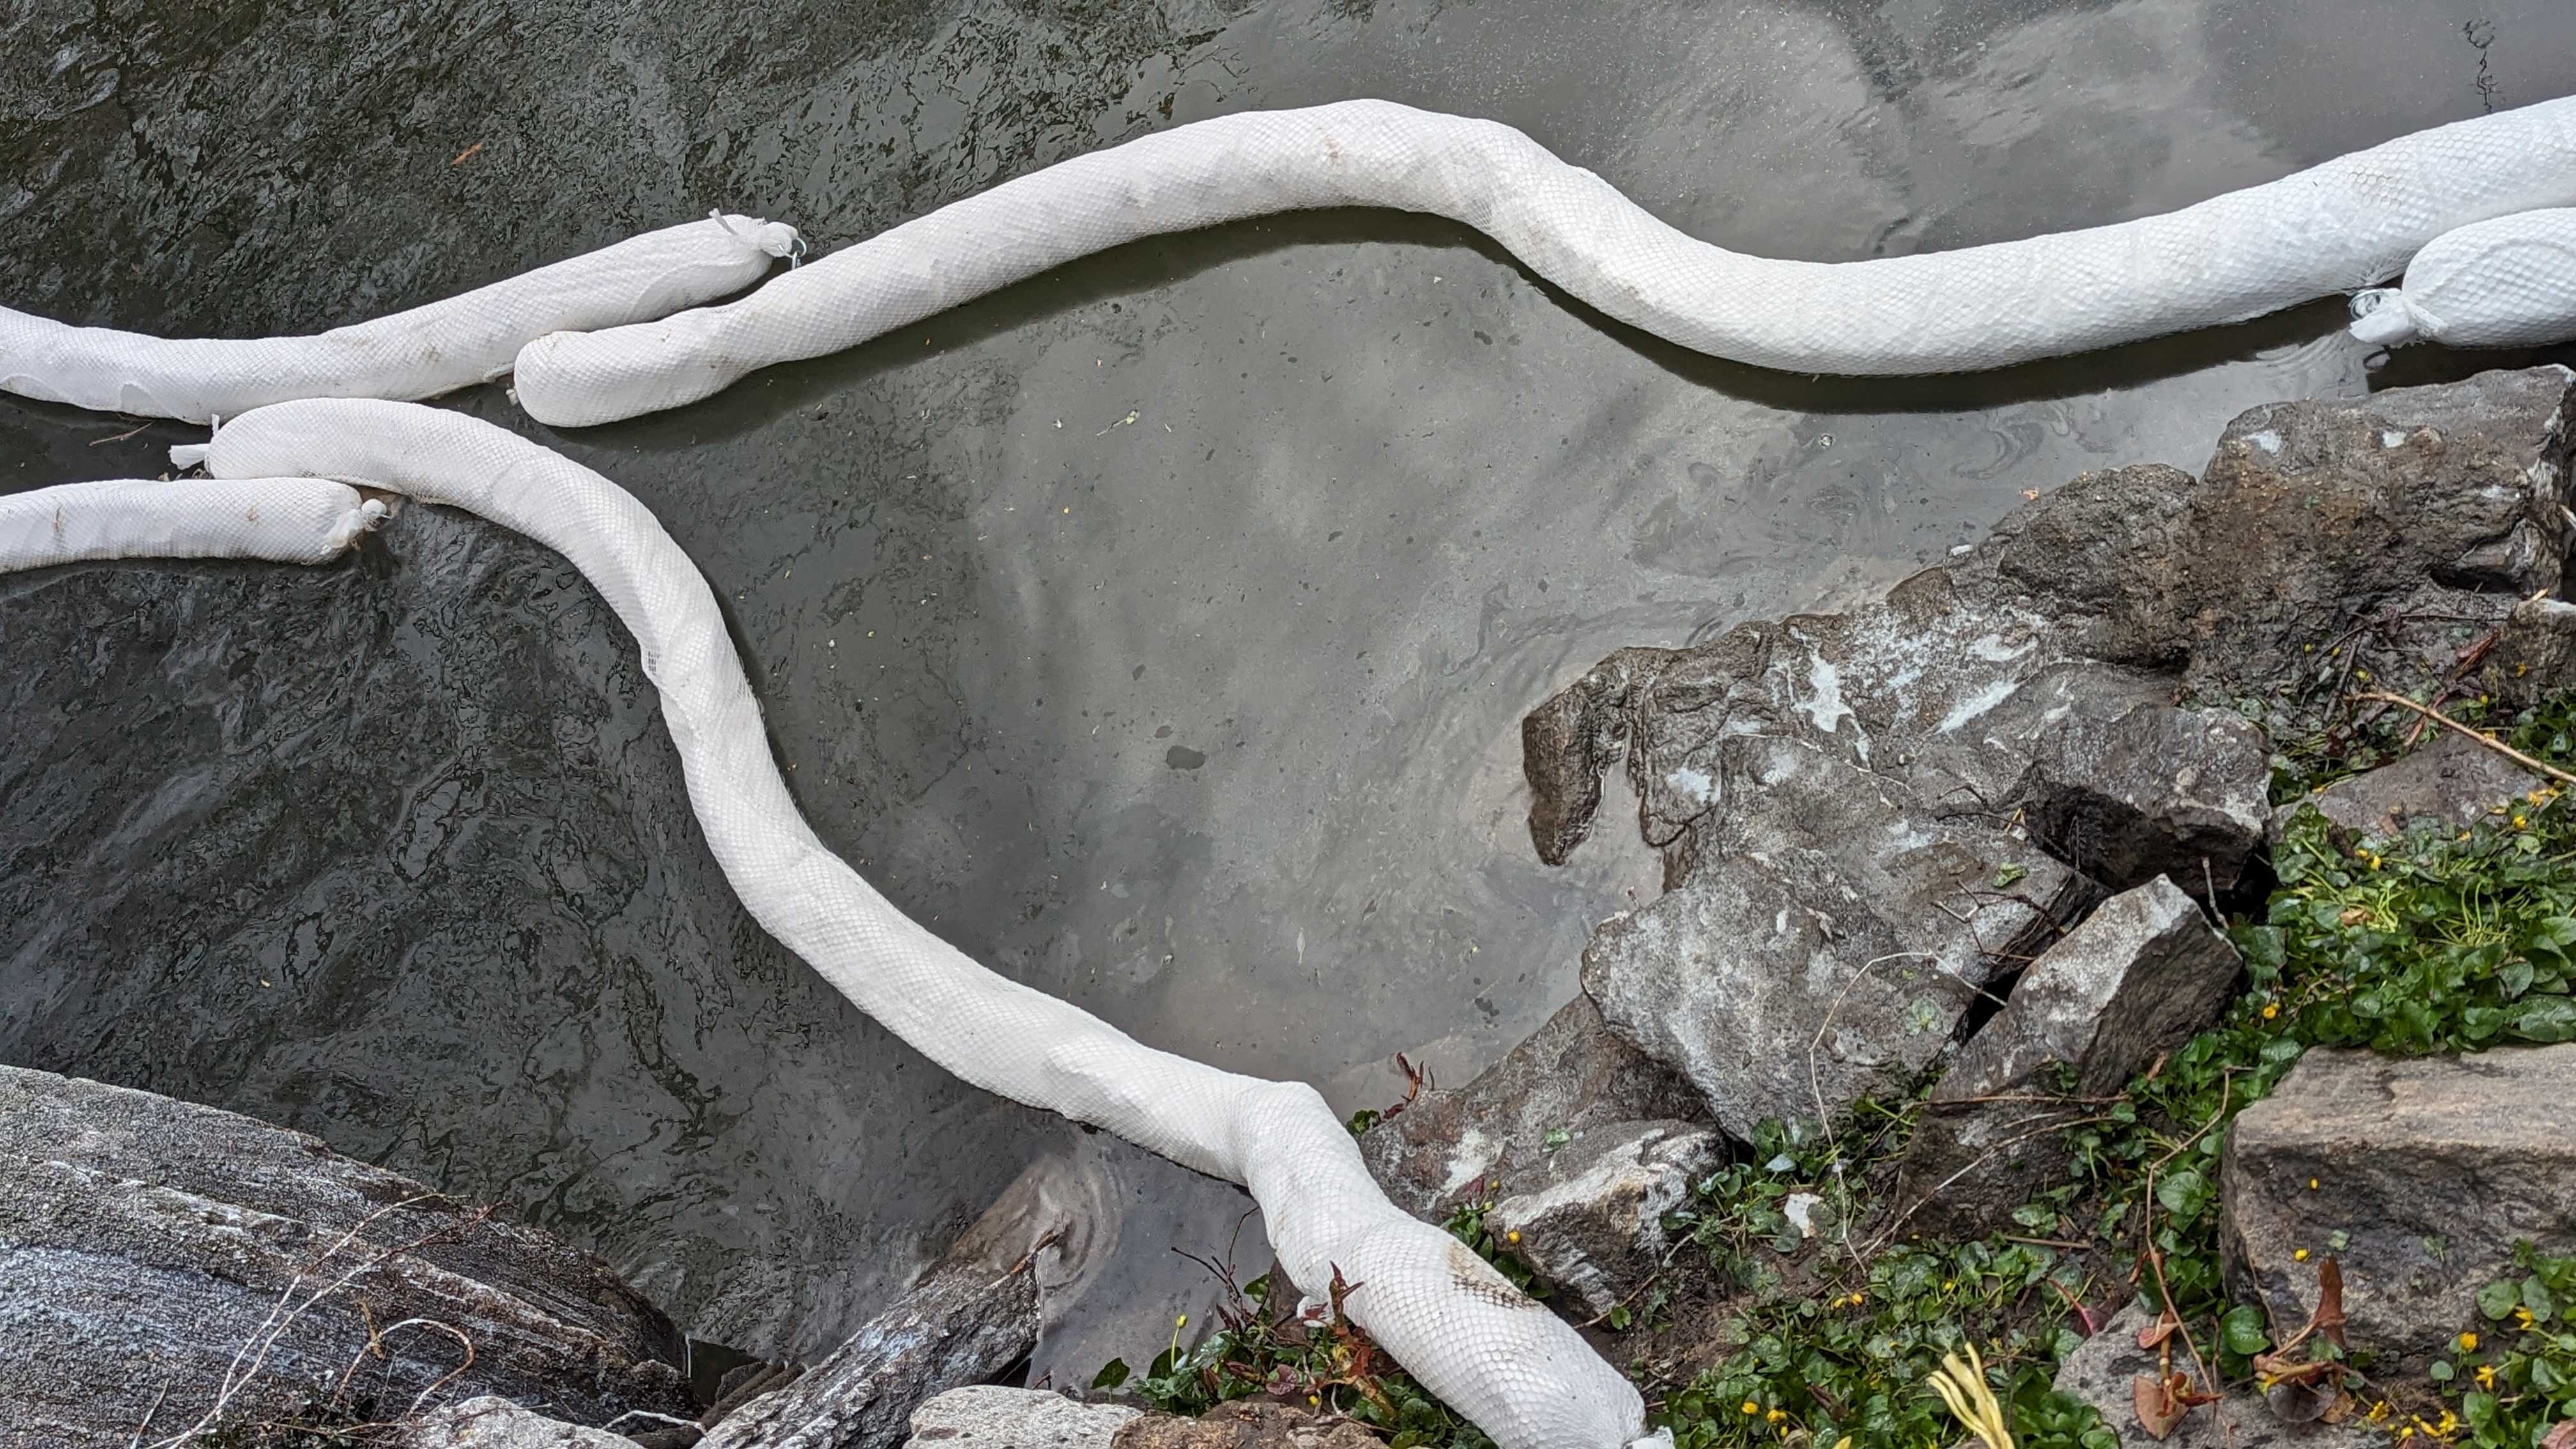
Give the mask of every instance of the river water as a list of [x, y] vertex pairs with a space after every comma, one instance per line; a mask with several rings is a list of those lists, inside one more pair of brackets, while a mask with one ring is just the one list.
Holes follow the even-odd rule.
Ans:
[[[1322, 1085], [1344, 1110], [1391, 1097], [1398, 1050], [1461, 1082], [1567, 1000], [1588, 926], [1657, 878], [1611, 831], [1567, 871], [1538, 866], [1520, 823], [1519, 715], [1607, 651], [1853, 597], [1940, 557], [2037, 489], [2119, 462], [2198, 464], [2225, 419], [2255, 402], [2373, 385], [2331, 302], [2236, 328], [1969, 379], [1846, 382], [1777, 375], [1684, 354], [1570, 303], [1464, 228], [1396, 214], [1320, 212], [1142, 243], [1068, 267], [844, 355], [766, 372], [692, 409], [567, 435], [531, 425], [492, 387], [454, 400], [616, 477], [657, 512], [727, 601], [781, 756], [816, 827], [897, 902], [976, 957], [1180, 1053]], [[2419, 127], [2564, 93], [2576, 80], [2576, 29], [2557, 0], [1913, 0], [1569, 6], [1547, 0], [956, 0], [765, 7], [412, 0], [359, 16], [316, 4], [21, 2], [0, 15], [0, 299], [69, 320], [206, 336], [313, 330], [431, 299], [715, 206], [794, 221], [826, 249], [1068, 155], [1223, 112], [1373, 95], [1510, 122], [1691, 232], [1751, 252], [1835, 260], [1966, 245], [2163, 211]], [[1066, 1128], [960, 1087], [869, 1023], [749, 924], [704, 853], [630, 641], [559, 559], [476, 521], [413, 508], [349, 565], [85, 567], [0, 581], [9, 729], [0, 748], [0, 1059], [149, 1088], [272, 1118], [456, 1191], [491, 1197], [607, 1255], [703, 1337], [767, 1354], [827, 1348]], [[1239, 1197], [1122, 1157], [1133, 1217], [1102, 1295], [1117, 1321], [1064, 1353], [1096, 1356], [1199, 1291], [1168, 1246], [1223, 1250]], [[0, 398], [0, 487], [156, 472], [178, 430]], [[2474, 359], [2404, 357], [2381, 377], [2466, 372]]]

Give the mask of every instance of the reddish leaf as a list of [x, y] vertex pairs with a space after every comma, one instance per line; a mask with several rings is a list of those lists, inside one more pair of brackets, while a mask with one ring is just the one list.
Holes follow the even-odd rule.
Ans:
[[2168, 1305], [2153, 1323], [2139, 1331], [2137, 1338], [2138, 1347], [2142, 1349], [2156, 1349], [2180, 1327], [2179, 1321]]
[[2160, 1441], [2167, 1437], [2188, 1411], [2187, 1407], [2176, 1400], [2172, 1385], [2180, 1378], [2168, 1379], [2141, 1372], [2133, 1377], [2133, 1405], [2138, 1423], [2147, 1434]]
[[2540, 1440], [2539, 1449], [2576, 1449], [2576, 1419], [2562, 1420], [2550, 1429]]
[[2344, 1333], [2345, 1315], [2342, 1303], [2342, 1280], [2337, 1259], [2329, 1255], [2319, 1269], [2319, 1301], [2310, 1323], [2310, 1330], [2324, 1333], [2338, 1348], [2347, 1348]]

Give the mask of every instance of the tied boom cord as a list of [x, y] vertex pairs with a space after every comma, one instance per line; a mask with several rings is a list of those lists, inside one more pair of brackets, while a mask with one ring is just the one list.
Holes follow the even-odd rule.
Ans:
[[[710, 396], [757, 367], [845, 348], [1071, 259], [1132, 239], [1294, 208], [1365, 205], [1437, 213], [1479, 228], [1545, 277], [1609, 315], [1701, 352], [1794, 371], [1884, 375], [1993, 367], [2253, 316], [2406, 273], [2403, 283], [2356, 298], [2356, 335], [2383, 347], [2421, 338], [2486, 346], [2576, 339], [2576, 98], [2435, 128], [2163, 216], [1945, 253], [1829, 265], [1748, 257], [1684, 236], [1510, 127], [1369, 100], [1200, 121], [1023, 176], [814, 261], [792, 227], [725, 215], [649, 234], [412, 311], [306, 338], [171, 341], [0, 312], [0, 390], [102, 410], [223, 423], [211, 443], [172, 450], [214, 480], [73, 484], [0, 499], [0, 571], [97, 558], [221, 557], [316, 563], [338, 556], [385, 515], [352, 484], [466, 509], [565, 553], [636, 635], [711, 851], [755, 918], [873, 1018], [973, 1085], [1089, 1123], [1252, 1192], [1292, 1278], [1311, 1289], [1345, 1276], [1349, 1310], [1405, 1367], [1507, 1449], [1603, 1449], [1648, 1443], [1638, 1391], [1564, 1324], [1450, 1236], [1395, 1209], [1365, 1171], [1352, 1140], [1312, 1087], [1242, 1077], [1143, 1046], [1096, 1018], [981, 968], [897, 911], [811, 832], [769, 755], [759, 710], [707, 583], [644, 507], [606, 478], [496, 427], [408, 402], [512, 372], [528, 414], [557, 427], [606, 422]], [[782, 257], [791, 270], [738, 302], [686, 312], [757, 281]]]

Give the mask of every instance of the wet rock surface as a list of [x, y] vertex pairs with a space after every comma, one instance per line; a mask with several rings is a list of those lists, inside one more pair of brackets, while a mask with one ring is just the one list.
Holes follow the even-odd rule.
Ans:
[[1002, 1386], [973, 1386], [954, 1389], [928, 1400], [912, 1412], [907, 1449], [1110, 1449], [1122, 1427], [1141, 1417], [1137, 1409], [1111, 1404], [1087, 1404], [1058, 1393]]
[[1427, 1090], [1401, 1112], [1374, 1125], [1360, 1138], [1363, 1158], [1395, 1203], [1418, 1216], [1437, 1220], [1485, 1183], [1512, 1191], [1545, 1168], [1551, 1137], [1588, 1135], [1638, 1120], [1698, 1116], [1704, 1110], [1686, 1078], [1643, 1053], [1608, 1028], [1590, 997], [1579, 995], [1501, 1061], [1461, 1088]]
[[1897, 1195], [1912, 1228], [1970, 1240], [1996, 1229], [2041, 1187], [2062, 1179], [2067, 1157], [2060, 1135], [2167, 1050], [2211, 1024], [2238, 985], [2242, 965], [2233, 947], [2209, 924], [2202, 906], [2160, 875], [2108, 901], [2026, 969], [2001, 1010], [1969, 1039], [1932, 1089], [1903, 1164]]
[[[2275, 1449], [2372, 1449], [2390, 1442], [2384, 1433], [2359, 1423], [2287, 1422], [2273, 1413], [2260, 1393], [2242, 1389], [2228, 1392], [2218, 1404], [2193, 1408], [2161, 1439], [2148, 1433], [2138, 1422], [2132, 1386], [2138, 1376], [2158, 1377], [2168, 1369], [2160, 1350], [2139, 1348], [2139, 1335], [2153, 1323], [2152, 1315], [2134, 1304], [2109, 1319], [2100, 1332], [2085, 1340], [2061, 1365], [2054, 1386], [2094, 1407], [2125, 1449]], [[2177, 1353], [2179, 1365], [2188, 1369], [2188, 1360]]]
[[[373, 1408], [497, 1395], [589, 1424], [635, 1409], [688, 1417], [696, 1406], [678, 1369], [685, 1348], [669, 1320], [592, 1256], [434, 1193], [410, 1179], [330, 1153], [315, 1139], [205, 1107], [39, 1072], [0, 1067], [0, 1350], [0, 1397], [12, 1422], [60, 1445], [125, 1446], [148, 1414], [174, 1431], [210, 1413], [286, 1418], [331, 1400], [352, 1364], [380, 1352], [362, 1377]], [[260, 1371], [237, 1370], [247, 1344]]]
[[1664, 1214], [1689, 1203], [1691, 1184], [1725, 1159], [1725, 1146], [1716, 1133], [1679, 1122], [1650, 1122], [1600, 1127], [1571, 1138], [1545, 1159], [1544, 1171], [1516, 1181], [1485, 1215], [1485, 1223], [1546, 1284], [1567, 1294], [1584, 1318], [1607, 1314], [1646, 1283], [1667, 1261], [1673, 1238], [1663, 1227]]
[[2457, 1059], [2394, 1060], [2359, 1051], [2311, 1050], [2266, 1099], [2244, 1110], [2228, 1138], [2222, 1173], [2222, 1239], [2233, 1289], [2264, 1304], [2274, 1323], [2304, 1324], [2318, 1301], [2318, 1262], [2330, 1252], [2340, 1262], [2348, 1344], [2377, 1373], [2420, 1373], [2461, 1330], [2477, 1326], [2475, 1295], [2489, 1280], [2506, 1275], [2517, 1240], [2558, 1255], [2576, 1251], [2576, 1139], [2566, 1131], [2567, 1103], [2576, 1100], [2576, 1044], [2496, 1049]]

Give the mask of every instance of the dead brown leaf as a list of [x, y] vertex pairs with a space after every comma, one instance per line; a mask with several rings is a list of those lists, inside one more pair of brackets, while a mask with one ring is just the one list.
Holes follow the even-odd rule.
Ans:
[[2538, 1449], [2576, 1449], [2576, 1419], [2562, 1420], [2549, 1430], [2540, 1441]]
[[2178, 1373], [2163, 1376], [2141, 1373], [2134, 1376], [2132, 1388], [2133, 1405], [2139, 1425], [2151, 1436], [2160, 1441], [2166, 1438], [2194, 1406], [2216, 1402], [2216, 1396], [2194, 1391], [2186, 1377]]
[[2323, 1262], [2319, 1271], [2320, 1295], [2317, 1307], [2311, 1318], [2308, 1331], [2321, 1332], [2339, 1348], [2347, 1348], [2344, 1331], [2346, 1319], [2342, 1303], [2342, 1282], [2338, 1260], [2329, 1255]]
[[2157, 1349], [2180, 1328], [2179, 1320], [2168, 1305], [2154, 1322], [2140, 1330], [2137, 1336], [2137, 1346], [2143, 1350]]

